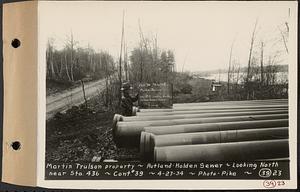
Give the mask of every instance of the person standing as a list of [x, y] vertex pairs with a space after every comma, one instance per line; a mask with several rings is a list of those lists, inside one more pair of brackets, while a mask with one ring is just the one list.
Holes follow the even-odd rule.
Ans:
[[137, 101], [139, 99], [139, 95], [138, 93], [135, 97], [131, 97], [129, 92], [132, 88], [130, 84], [127, 82], [126, 82], [122, 84], [122, 89], [121, 87], [122, 92], [121, 105], [121, 112], [123, 116], [132, 116], [133, 111], [133, 103]]

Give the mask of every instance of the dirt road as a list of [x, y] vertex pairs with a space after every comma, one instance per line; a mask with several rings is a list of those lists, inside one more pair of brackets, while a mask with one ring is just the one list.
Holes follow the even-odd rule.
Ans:
[[[67, 90], [60, 93], [48, 96], [47, 95], [46, 102], [46, 118], [47, 120], [52, 117], [55, 113], [64, 111], [75, 105], [78, 105], [84, 102], [82, 87], [83, 86], [79, 86], [70, 90]], [[99, 94], [104, 88], [105, 80], [102, 79], [95, 82], [91, 82], [87, 83], [84, 84], [86, 97], [88, 99]]]

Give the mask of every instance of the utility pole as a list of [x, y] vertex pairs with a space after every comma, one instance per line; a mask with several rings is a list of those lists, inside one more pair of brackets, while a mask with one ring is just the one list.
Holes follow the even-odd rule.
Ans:
[[121, 102], [122, 94], [121, 95], [122, 79], [122, 52], [123, 48], [124, 34], [124, 21], [125, 13], [123, 9], [122, 29], [121, 38], [120, 54], [119, 61], [119, 79], [120, 87], [119, 91], [120, 89], [119, 103]]
[[124, 66], [125, 80], [128, 81], [129, 80], [128, 69], [128, 61], [127, 46], [125, 41], [124, 44]]

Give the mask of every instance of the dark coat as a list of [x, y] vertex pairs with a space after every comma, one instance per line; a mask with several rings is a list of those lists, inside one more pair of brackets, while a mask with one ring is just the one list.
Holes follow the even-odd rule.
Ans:
[[121, 110], [122, 110], [121, 112], [123, 116], [132, 116], [133, 104], [135, 102], [138, 100], [138, 95], [134, 96], [136, 97], [131, 97], [130, 95], [126, 95], [122, 97], [121, 104]]

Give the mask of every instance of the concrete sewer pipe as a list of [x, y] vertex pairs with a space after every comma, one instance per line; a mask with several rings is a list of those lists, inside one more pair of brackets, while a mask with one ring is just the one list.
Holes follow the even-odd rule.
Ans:
[[175, 107], [175, 106], [171, 109], [137, 109], [137, 112], [144, 113], [155, 112], [167, 112], [180, 111], [184, 111], [203, 110], [215, 110], [234, 109], [250, 109], [271, 108], [280, 108], [287, 107], [287, 105], [283, 105], [279, 104], [280, 105], [266, 105], [268, 106], [260, 105], [252, 105], [248, 106], [238, 105], [224, 105], [220, 106], [216, 105], [208, 106], [199, 106], [195, 105], [191, 106], [185, 106], [178, 108]]
[[139, 112], [135, 113], [137, 117], [150, 116], [156, 116], [175, 115], [183, 115], [194, 114], [219, 113], [238, 112], [246, 112], [257, 111], [261, 111], [274, 110], [272, 111], [279, 110], [288, 110], [288, 108], [286, 105], [285, 107], [271, 108], [253, 108], [231, 109], [226, 108], [224, 109], [212, 109], [200, 110], [182, 111], [163, 112], [145, 112], [143, 113]]
[[288, 127], [288, 119], [275, 119], [271, 120], [267, 120], [247, 121], [240, 121], [211, 123], [197, 124], [178, 125], [168, 126], [153, 126], [145, 127], [144, 130], [145, 132], [152, 133], [156, 135], [174, 134], [181, 133], [203, 132], [216, 131], [233, 130], [248, 129], [265, 128], [284, 127]]
[[222, 131], [201, 132], [185, 133], [172, 134], [160, 135], [154, 135], [153, 133], [145, 132], [141, 132], [140, 145], [140, 152], [142, 160], [153, 161], [154, 159], [154, 148], [157, 147], [167, 146], [184, 145], [204, 144], [215, 143], [221, 143], [236, 142], [258, 140], [285, 139], [289, 138], [288, 137], [288, 127], [279, 127], [275, 128], [269, 128], [247, 129], [226, 130]]
[[149, 121], [160, 120], [179, 119], [187, 119], [198, 118], [213, 117], [217, 117], [236, 116], [255, 115], [259, 115], [278, 114], [283, 114], [288, 113], [288, 109], [283, 109], [281, 110], [273, 110], [253, 111], [248, 111], [228, 112], [218, 112], [212, 113], [192, 114], [185, 114], [171, 115], [151, 116], [139, 116], [129, 117], [121, 116], [118, 118], [120, 122], [121, 121], [127, 122], [142, 121]]
[[[123, 122], [121, 121], [118, 122], [118, 117], [121, 117], [116, 115], [114, 118], [113, 130], [112, 131], [114, 141], [118, 147], [138, 147], [139, 145], [141, 132], [144, 131], [146, 127], [159, 126], [169, 126], [170, 130], [175, 130], [175, 125], [182, 125], [180, 129], [187, 130], [190, 125], [186, 124], [201, 124], [208, 123], [229, 122], [252, 121], [266, 120], [285, 119], [289, 118], [287, 113], [285, 114], [279, 114], [257, 115], [234, 116], [224, 117], [207, 117], [203, 118], [183, 119], [160, 120], [148, 121]], [[241, 127], [239, 125], [235, 127]], [[219, 125], [216, 126], [219, 128]], [[162, 130], [166, 130], [165, 128]], [[200, 125], [195, 125], [198, 126]], [[282, 125], [277, 125], [280, 126]]]
[[211, 161], [239, 161], [248, 160], [265, 159], [284, 158], [289, 157], [289, 146], [288, 139], [280, 139], [276, 140], [250, 141], [223, 143], [205, 144], [189, 145], [169, 146], [159, 147], [155, 147], [154, 152], [154, 162], [188, 162]]
[[208, 105], [239, 105], [244, 104], [248, 105], [255, 104], [265, 105], [282, 104], [288, 104], [288, 99], [277, 99], [273, 100], [253, 100], [235, 101], [227, 101], [211, 102], [207, 102], [189, 103], [176, 103], [172, 105], [176, 107], [185, 106], [189, 106], [199, 105], [203, 106]]

